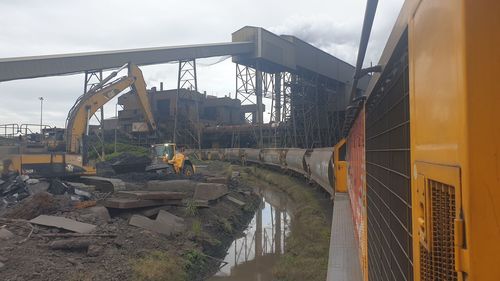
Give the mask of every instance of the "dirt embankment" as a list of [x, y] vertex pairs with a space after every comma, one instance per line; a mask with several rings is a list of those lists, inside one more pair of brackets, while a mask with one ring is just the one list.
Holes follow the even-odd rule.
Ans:
[[[87, 209], [75, 209], [65, 196], [39, 195], [41, 202], [29, 203], [30, 197], [19, 204], [27, 204], [27, 208], [47, 207], [46, 200], [50, 201], [49, 207], [21, 219], [15, 217], [0, 218], [0, 228], [10, 231], [13, 235], [4, 239], [0, 237], [0, 280], [202, 280], [216, 272], [220, 263], [233, 239], [247, 226], [257, 207], [258, 197], [252, 193], [251, 187], [243, 183], [235, 176], [228, 183], [228, 195], [246, 203], [242, 207], [227, 199], [227, 195], [209, 202], [208, 207], [199, 207], [190, 200], [185, 201], [183, 205], [163, 207], [164, 210], [184, 220], [185, 231], [171, 235], [165, 235], [129, 225], [130, 217], [139, 213], [146, 216], [148, 208], [121, 211], [115, 210], [109, 212], [110, 218], [102, 213], [91, 212]], [[63, 237], [69, 232], [55, 228], [35, 225], [24, 220], [40, 213], [68, 218], [98, 226], [90, 235]], [[232, 174], [229, 164], [217, 162], [207, 163], [204, 174], [227, 176]], [[135, 187], [139, 187], [151, 178], [145, 175], [129, 175], [121, 178], [131, 181]], [[66, 241], [64, 250], [58, 249], [54, 245], [54, 241]], [[195, 178], [199, 181], [205, 181], [207, 177], [202, 174]], [[149, 218], [155, 219], [156, 213]], [[53, 204], [59, 208], [52, 208]]]

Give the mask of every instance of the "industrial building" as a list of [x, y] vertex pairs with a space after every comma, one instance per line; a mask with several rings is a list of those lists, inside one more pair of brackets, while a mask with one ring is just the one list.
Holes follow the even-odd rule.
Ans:
[[[240, 125], [244, 123], [244, 111], [239, 100], [233, 99], [226, 97], [219, 98], [187, 89], [158, 90], [154, 86], [148, 93], [153, 114], [159, 129], [160, 138], [171, 141], [175, 140], [178, 143], [188, 147], [194, 148], [198, 147], [198, 130], [201, 134], [206, 127], [214, 127], [236, 125]], [[123, 109], [118, 111], [118, 128], [124, 132], [134, 135], [138, 138], [149, 136], [148, 128], [144, 121], [144, 116], [137, 100], [136, 96], [132, 91], [119, 97], [117, 102]]]

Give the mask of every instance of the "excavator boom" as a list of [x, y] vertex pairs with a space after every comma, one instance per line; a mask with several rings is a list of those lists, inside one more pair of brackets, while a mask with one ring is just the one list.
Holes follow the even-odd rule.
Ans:
[[67, 135], [66, 140], [68, 153], [82, 153], [84, 144], [85, 135], [88, 135], [88, 121], [95, 113], [95, 112], [113, 98], [129, 87], [136, 93], [147, 122], [151, 131], [156, 131], [156, 127], [146, 89], [146, 85], [141, 71], [135, 64], [128, 63], [128, 75], [108, 83], [123, 67], [113, 73], [106, 78], [102, 82], [80, 97], [70, 111], [67, 118]]

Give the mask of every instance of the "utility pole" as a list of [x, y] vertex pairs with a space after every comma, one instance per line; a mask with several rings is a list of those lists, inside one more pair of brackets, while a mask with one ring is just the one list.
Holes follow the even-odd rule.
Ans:
[[43, 123], [43, 104], [44, 98], [42, 97], [37, 98], [40, 100], [40, 133], [42, 139], [43, 137], [42, 131]]
[[116, 122], [114, 130], [114, 153], [118, 152], [117, 151], [117, 128], [119, 123], [118, 114], [118, 103], [116, 103], [115, 106], [115, 116]]

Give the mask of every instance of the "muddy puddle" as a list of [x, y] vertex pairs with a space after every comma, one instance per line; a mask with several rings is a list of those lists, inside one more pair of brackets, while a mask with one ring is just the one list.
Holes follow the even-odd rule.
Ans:
[[286, 249], [285, 239], [289, 233], [291, 217], [293, 207], [285, 194], [278, 190], [271, 187], [262, 188], [256, 189], [257, 194], [261, 195], [261, 204], [243, 235], [232, 242], [224, 259], [225, 263], [221, 264], [220, 270], [208, 281], [225, 280], [250, 280], [269, 281], [273, 280], [272, 273], [273, 266]]

